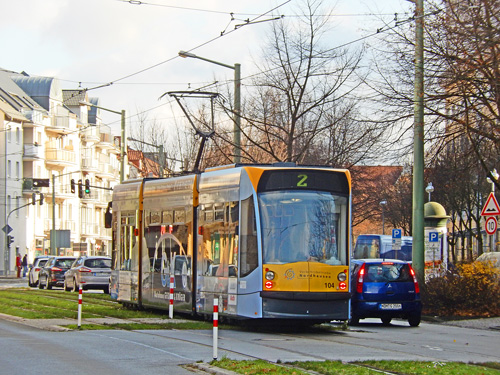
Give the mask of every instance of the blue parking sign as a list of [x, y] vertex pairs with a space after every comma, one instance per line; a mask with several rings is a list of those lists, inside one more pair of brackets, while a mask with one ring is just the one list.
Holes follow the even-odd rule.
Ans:
[[396, 239], [399, 238], [399, 239], [402, 238], [402, 229], [392, 229], [392, 238]]
[[429, 242], [439, 242], [439, 232], [429, 232]]

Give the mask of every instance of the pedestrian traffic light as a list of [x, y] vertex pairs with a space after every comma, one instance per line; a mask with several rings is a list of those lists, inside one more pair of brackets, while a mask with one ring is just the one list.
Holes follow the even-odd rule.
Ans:
[[44, 194], [42, 193], [40, 193], [40, 196], [39, 201], [40, 205], [43, 205], [44, 199]]
[[78, 194], [79, 198], [83, 198], [83, 192], [82, 181], [81, 178], [78, 182]]
[[8, 247], [10, 247], [14, 240], [14, 237], [10, 235], [8, 235], [7, 238], [7, 243]]
[[75, 180], [73, 179], [71, 179], [71, 193], [75, 193]]
[[35, 205], [36, 203], [36, 193], [32, 193], [32, 204]]
[[90, 183], [89, 179], [86, 179], [85, 182], [85, 192], [86, 194], [90, 194]]

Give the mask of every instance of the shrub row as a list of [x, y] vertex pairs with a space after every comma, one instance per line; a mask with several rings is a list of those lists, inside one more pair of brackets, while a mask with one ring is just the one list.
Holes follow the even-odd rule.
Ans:
[[457, 266], [455, 270], [449, 271], [442, 277], [436, 277], [429, 279], [421, 289], [421, 294], [423, 302], [423, 313], [427, 315], [442, 316], [473, 317], [485, 317], [500, 316], [500, 273], [494, 268], [479, 262], [475, 262], [470, 264], [462, 264]]

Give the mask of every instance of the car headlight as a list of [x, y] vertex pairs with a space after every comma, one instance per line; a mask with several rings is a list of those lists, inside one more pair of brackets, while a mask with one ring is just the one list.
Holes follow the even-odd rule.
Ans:
[[339, 273], [337, 277], [339, 281], [344, 282], [342, 281], [346, 281], [347, 278], [346, 273], [342, 272], [340, 273]]
[[275, 273], [272, 271], [267, 271], [265, 275], [266, 280], [274, 280], [275, 276]]

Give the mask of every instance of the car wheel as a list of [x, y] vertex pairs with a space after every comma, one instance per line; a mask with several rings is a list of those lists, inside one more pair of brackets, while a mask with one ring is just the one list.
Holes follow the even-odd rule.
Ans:
[[385, 325], [389, 325], [391, 323], [392, 319], [391, 317], [383, 317], [385, 318], [381, 318], [381, 320], [384, 326]]
[[32, 282], [31, 277], [32, 276], [28, 275], [28, 285], [29, 287], [33, 287], [34, 285]]
[[46, 280], [46, 284], [45, 286], [47, 290], [51, 290], [52, 288], [52, 286], [49, 281], [47, 277]]
[[103, 291], [105, 294], [109, 294], [109, 286], [107, 286], [103, 288]]
[[76, 278], [74, 278], [73, 281], [73, 286], [72, 291], [74, 292], [78, 292], [79, 290], [79, 288], [76, 281]]
[[67, 285], [66, 279], [65, 278], [63, 287], [64, 291], [70, 291], [70, 289]]
[[419, 325], [421, 321], [421, 315], [413, 315], [409, 317], [408, 321], [410, 326], [415, 327], [419, 326]]
[[43, 284], [41, 282], [41, 278], [39, 278], [38, 284], [38, 288], [41, 289], [43, 289]]

